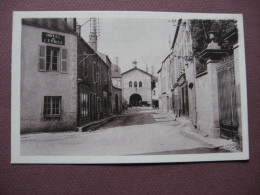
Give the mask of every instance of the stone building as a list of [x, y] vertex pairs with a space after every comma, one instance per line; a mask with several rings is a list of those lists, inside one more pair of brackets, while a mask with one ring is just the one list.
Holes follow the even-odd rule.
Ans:
[[152, 90], [154, 87], [154, 83], [153, 76], [147, 72], [144, 71], [140, 69], [135, 66], [135, 67], [123, 73], [122, 74], [122, 82], [123, 98], [123, 102], [125, 102], [131, 106], [135, 106], [148, 105], [148, 106], [152, 105]]
[[195, 79], [194, 65], [192, 47], [192, 43], [189, 20], [179, 20], [172, 46], [172, 66], [170, 66], [170, 75], [172, 75], [170, 84], [172, 88], [173, 105], [174, 111], [177, 117], [184, 116], [188, 118], [192, 121], [192, 124], [196, 126], [196, 112], [195, 93], [195, 89], [194, 85]]
[[171, 111], [172, 107], [172, 91], [171, 93], [172, 86], [170, 85], [172, 76], [169, 71], [171, 67], [171, 63], [172, 53], [171, 53], [163, 60], [161, 68], [158, 72], [160, 79], [160, 90], [161, 88], [160, 95], [161, 105], [160, 109], [165, 112], [167, 112]]
[[152, 107], [155, 108], [159, 108], [159, 94], [158, 81], [158, 77], [153, 76], [154, 84], [154, 88], [152, 90]]
[[112, 64], [111, 72], [112, 84], [112, 102], [111, 100], [112, 108], [112, 113], [117, 114], [121, 112], [122, 108], [122, 78], [121, 71], [119, 66], [115, 64]]
[[164, 100], [164, 96], [169, 94], [170, 89], [172, 92], [172, 108], [177, 117], [186, 117], [190, 119], [194, 127], [202, 131], [207, 135], [211, 137], [233, 139], [241, 144], [241, 138], [242, 132], [241, 127], [240, 88], [238, 51], [239, 53], [238, 35], [236, 25], [236, 21], [228, 20], [180, 20], [178, 21], [172, 46], [172, 53], [163, 61], [161, 69], [159, 70], [162, 92], [161, 96], [162, 100], [162, 108], [164, 109], [171, 106], [168, 102]]
[[76, 130], [76, 126], [81, 126], [93, 121], [109, 116], [112, 112], [112, 92], [111, 69], [111, 62], [108, 56], [94, 50], [80, 35], [80, 29], [76, 23], [76, 19], [64, 19], [59, 18], [55, 19], [22, 19], [22, 33], [21, 74], [21, 132], [52, 131]]
[[78, 126], [83, 125], [95, 120], [98, 120], [111, 114], [111, 66], [110, 58], [106, 55], [96, 51], [91, 47], [86, 42], [83, 38], [79, 36], [78, 39], [78, 79], [77, 77], [78, 85]]
[[77, 125], [77, 66], [77, 36], [75, 32], [76, 22], [74, 19], [23, 19], [22, 22], [21, 55], [21, 133], [41, 131], [46, 131], [75, 130]]

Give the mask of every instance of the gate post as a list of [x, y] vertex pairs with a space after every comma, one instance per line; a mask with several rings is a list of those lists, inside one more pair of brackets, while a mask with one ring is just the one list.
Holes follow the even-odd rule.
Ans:
[[198, 126], [200, 130], [201, 130], [211, 137], [216, 138], [220, 138], [219, 117], [218, 92], [217, 68], [220, 64], [221, 59], [229, 52], [220, 48], [217, 43], [215, 43], [212, 38], [212, 43], [209, 43], [207, 49], [201, 52], [198, 57], [202, 59], [205, 63], [207, 67], [206, 74], [200, 77], [197, 77], [196, 82], [196, 95], [198, 118]]

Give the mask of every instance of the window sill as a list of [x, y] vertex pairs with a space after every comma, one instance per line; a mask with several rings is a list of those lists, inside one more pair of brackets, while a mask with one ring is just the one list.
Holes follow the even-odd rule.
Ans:
[[46, 116], [45, 114], [44, 119], [45, 120], [60, 120], [62, 118], [61, 115], [48, 115]]

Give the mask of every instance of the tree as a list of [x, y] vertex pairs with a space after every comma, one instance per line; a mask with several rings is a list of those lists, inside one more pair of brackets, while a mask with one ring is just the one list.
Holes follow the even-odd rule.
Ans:
[[193, 41], [193, 49], [194, 55], [196, 55], [206, 49], [210, 41], [209, 38], [209, 33], [210, 31], [214, 31], [216, 36], [214, 41], [218, 43], [221, 47], [223, 49], [231, 49], [232, 45], [229, 41], [224, 40], [225, 35], [229, 32], [236, 28], [236, 21], [234, 20], [191, 20], [190, 23], [191, 24], [190, 28]]

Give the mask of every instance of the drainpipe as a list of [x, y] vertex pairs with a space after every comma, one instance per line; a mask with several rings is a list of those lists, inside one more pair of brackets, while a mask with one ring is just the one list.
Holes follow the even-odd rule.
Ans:
[[194, 87], [194, 92], [195, 106], [195, 124], [194, 125], [196, 129], [197, 127], [197, 112], [196, 97], [196, 83], [195, 85], [196, 77], [196, 61], [194, 56], [193, 61], [193, 77], [194, 75], [193, 79]]

